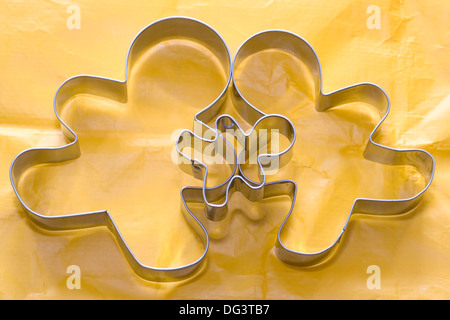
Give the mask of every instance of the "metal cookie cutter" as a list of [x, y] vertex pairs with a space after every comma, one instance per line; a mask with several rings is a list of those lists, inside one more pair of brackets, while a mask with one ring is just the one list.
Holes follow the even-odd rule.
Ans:
[[[221, 220], [227, 215], [229, 194], [237, 190], [247, 190], [246, 194], [249, 199], [256, 201], [263, 199], [264, 192], [263, 188], [266, 184], [266, 177], [265, 170], [275, 166], [279, 168], [287, 164], [292, 156], [292, 147], [295, 141], [295, 128], [289, 119], [281, 115], [275, 114], [263, 114], [248, 132], [244, 131], [233, 117], [229, 115], [220, 115], [215, 122], [215, 128], [210, 139], [199, 136], [189, 130], [182, 131], [179, 136], [176, 147], [179, 154], [184, 158], [191, 162], [193, 167], [196, 167], [201, 174], [195, 176], [203, 181], [201, 200], [206, 204], [205, 211], [208, 218], [215, 221]], [[212, 144], [214, 152], [226, 158], [230, 145], [233, 153], [233, 162], [229, 164], [233, 169], [233, 174], [222, 185], [215, 187], [207, 187], [208, 167], [201, 159], [193, 158], [182, 151], [186, 147], [195, 148], [202, 152]], [[255, 157], [258, 166], [259, 178], [258, 182], [248, 179], [242, 175], [241, 165], [251, 156]], [[289, 145], [283, 150], [273, 150], [266, 147], [272, 138], [272, 130], [276, 130], [276, 134], [283, 134], [289, 141]], [[235, 138], [243, 145], [243, 149], [238, 156], [236, 151], [230, 143], [220, 145], [217, 143], [224, 139], [223, 133], [235, 127]], [[262, 141], [260, 132], [264, 132], [264, 142], [258, 144], [266, 152], [259, 152], [255, 145]], [[185, 204], [184, 193], [182, 190], [182, 203]], [[233, 175], [236, 171], [236, 165], [239, 169], [239, 174]], [[184, 170], [190, 174], [196, 171]]]
[[[241, 177], [232, 189], [241, 192], [251, 200], [256, 200], [283, 195], [291, 197], [292, 205], [288, 214], [280, 226], [275, 247], [275, 252], [279, 259], [286, 263], [301, 266], [310, 266], [318, 264], [326, 260], [337, 247], [346, 229], [351, 216], [355, 214], [382, 215], [398, 215], [412, 210], [418, 205], [432, 181], [434, 174], [435, 162], [431, 154], [423, 150], [417, 149], [400, 150], [384, 146], [374, 141], [379, 133], [379, 128], [384, 120], [388, 115], [390, 108], [390, 100], [382, 88], [370, 83], [362, 83], [351, 86], [326, 94], [322, 92], [322, 74], [319, 60], [313, 48], [302, 38], [290, 32], [279, 30], [270, 30], [254, 35], [244, 42], [237, 52], [233, 62], [233, 101], [236, 109], [243, 118], [251, 123], [256, 122], [266, 115], [247, 100], [237, 86], [235, 76], [236, 68], [249, 56], [264, 50], [273, 49], [281, 50], [302, 60], [310, 71], [314, 80], [315, 92], [315, 108], [317, 112], [323, 112], [340, 105], [352, 102], [365, 102], [375, 107], [379, 114], [381, 119], [370, 134], [363, 156], [367, 159], [376, 162], [389, 165], [407, 165], [415, 167], [423, 176], [425, 181], [425, 187], [418, 193], [412, 197], [403, 199], [379, 199], [359, 198], [355, 200], [342, 230], [335, 241], [329, 247], [317, 252], [300, 252], [287, 248], [281, 240], [281, 232], [294, 207], [297, 190], [297, 186], [294, 180], [285, 180], [268, 183], [258, 189], [258, 195], [250, 186], [253, 181], [240, 170]], [[203, 199], [205, 191], [200, 188], [187, 187], [182, 190], [182, 207], [187, 214], [193, 214], [187, 205], [191, 202], [196, 203], [207, 202]], [[250, 183], [241, 183], [246, 179]], [[208, 197], [208, 189], [205, 196]]]
[[171, 17], [154, 22], [145, 28], [135, 37], [128, 51], [124, 81], [84, 75], [76, 76], [65, 81], [58, 89], [54, 99], [54, 108], [56, 116], [61, 123], [63, 133], [69, 142], [65, 146], [53, 148], [37, 148], [25, 150], [14, 158], [10, 168], [10, 178], [14, 192], [28, 216], [36, 225], [48, 230], [70, 230], [102, 226], [107, 227], [115, 237], [126, 259], [136, 274], [145, 279], [153, 281], [173, 281], [185, 278], [200, 268], [208, 248], [209, 242], [207, 232], [201, 224], [195, 223], [196, 217], [187, 217], [188, 221], [204, 245], [204, 252], [202, 256], [192, 263], [178, 267], [170, 268], [159, 268], [144, 265], [134, 256], [107, 210], [64, 215], [48, 216], [36, 212], [29, 207], [22, 198], [18, 190], [18, 185], [22, 176], [27, 169], [35, 165], [46, 163], [56, 163], [78, 158], [81, 154], [79, 143], [76, 133], [61, 119], [60, 115], [66, 102], [75, 95], [85, 93], [109, 98], [123, 103], [127, 101], [127, 77], [136, 61], [151, 47], [163, 41], [171, 39], [186, 39], [194, 41], [209, 49], [218, 59], [228, 77], [227, 82], [222, 91], [211, 104], [198, 114], [206, 122], [219, 111], [224, 99], [230, 81], [231, 71], [231, 58], [226, 44], [219, 34], [209, 26], [197, 20], [183, 17]]

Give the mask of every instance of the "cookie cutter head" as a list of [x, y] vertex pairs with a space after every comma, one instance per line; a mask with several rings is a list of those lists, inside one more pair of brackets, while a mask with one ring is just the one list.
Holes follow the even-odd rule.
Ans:
[[[275, 196], [286, 195], [292, 199], [292, 205], [289, 212], [279, 228], [275, 248], [275, 253], [279, 259], [286, 263], [303, 267], [313, 266], [325, 262], [337, 248], [353, 214], [361, 214], [385, 216], [402, 214], [410, 211], [417, 207], [433, 180], [435, 164], [433, 156], [425, 150], [415, 149], [397, 149], [378, 144], [375, 140], [380, 132], [379, 128], [388, 115], [390, 108], [390, 100], [383, 89], [373, 83], [362, 83], [354, 85], [329, 93], [322, 93], [322, 75], [320, 63], [317, 54], [307, 41], [293, 33], [282, 30], [269, 30], [254, 35], [244, 42], [238, 50], [234, 58], [232, 71], [233, 89], [232, 100], [237, 111], [248, 123], [255, 123], [267, 115], [251, 103], [240, 90], [235, 77], [236, 70], [243, 61], [250, 56], [264, 50], [280, 50], [300, 59], [307, 66], [313, 79], [315, 95], [315, 108], [317, 112], [324, 112], [338, 106], [353, 102], [364, 102], [376, 108], [381, 119], [372, 131], [367, 142], [363, 157], [372, 161], [388, 165], [403, 165], [415, 167], [424, 178], [425, 185], [421, 191], [411, 197], [402, 199], [379, 199], [359, 198], [355, 199], [347, 219], [340, 233], [334, 242], [325, 249], [315, 252], [303, 252], [290, 249], [283, 244], [280, 234], [293, 211], [298, 187], [295, 181], [291, 180], [278, 181], [259, 185], [246, 176], [243, 170], [239, 167], [240, 176], [230, 192], [239, 191], [252, 201]], [[186, 187], [182, 192], [182, 208], [187, 212], [192, 215], [187, 203], [206, 202], [209, 190], [203, 190], [202, 196], [199, 188]], [[258, 188], [252, 188], [251, 184], [257, 184]]]
[[156, 21], [145, 28], [135, 37], [128, 51], [124, 82], [107, 78], [83, 75], [73, 77], [65, 81], [58, 89], [54, 99], [54, 109], [57, 118], [60, 122], [63, 133], [68, 142], [66, 146], [51, 148], [35, 148], [26, 150], [15, 157], [10, 168], [10, 178], [13, 189], [20, 203], [30, 220], [41, 228], [54, 231], [61, 230], [71, 230], [103, 226], [108, 228], [114, 236], [128, 262], [137, 275], [144, 279], [152, 281], [174, 281], [186, 278], [201, 267], [209, 245], [208, 234], [201, 224], [196, 223], [196, 217], [186, 218], [203, 244], [204, 250], [202, 256], [193, 262], [179, 267], [167, 268], [161, 268], [144, 265], [134, 256], [107, 210], [64, 215], [48, 216], [38, 213], [28, 206], [21, 196], [18, 188], [21, 178], [27, 169], [39, 164], [57, 163], [78, 158], [81, 154], [78, 138], [76, 134], [63, 120], [60, 115], [67, 101], [73, 96], [83, 93], [106, 97], [123, 103], [127, 101], [127, 77], [136, 62], [146, 51], [155, 45], [164, 41], [174, 39], [185, 39], [194, 41], [210, 50], [217, 58], [228, 76], [227, 81], [222, 91], [213, 102], [198, 114], [199, 119], [207, 122], [219, 112], [226, 95], [231, 73], [231, 59], [227, 45], [218, 33], [208, 25], [195, 19], [183, 17], [171, 17]]

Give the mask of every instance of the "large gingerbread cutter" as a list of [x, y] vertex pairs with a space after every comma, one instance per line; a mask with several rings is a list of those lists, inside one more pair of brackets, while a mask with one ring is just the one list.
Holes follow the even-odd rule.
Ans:
[[[201, 45], [211, 52], [217, 58], [226, 74], [227, 80], [218, 97], [202, 111], [198, 115], [206, 122], [212, 121], [219, 112], [227, 91], [231, 77], [231, 58], [227, 45], [218, 33], [206, 24], [197, 20], [183, 17], [171, 17], [154, 22], [142, 30], [134, 39], [127, 54], [127, 59], [124, 82], [107, 78], [84, 75], [76, 76], [65, 81], [58, 89], [54, 99], [54, 109], [56, 116], [60, 122], [64, 135], [68, 142], [65, 146], [53, 148], [35, 148], [26, 150], [15, 157], [10, 168], [10, 177], [13, 189], [23, 208], [31, 220], [40, 227], [51, 231], [80, 229], [103, 226], [108, 228], [114, 236], [128, 262], [137, 275], [145, 279], [153, 281], [171, 281], [183, 279], [190, 275], [201, 267], [208, 248], [209, 242], [208, 234], [202, 225], [196, 222], [195, 217], [188, 221], [204, 245], [204, 254], [194, 262], [182, 266], [171, 268], [160, 268], [144, 265], [135, 257], [122, 236], [110, 214], [107, 210], [64, 215], [50, 216], [36, 212], [27, 205], [20, 195], [18, 186], [21, 178], [27, 169], [36, 165], [50, 163], [57, 163], [78, 158], [81, 154], [79, 143], [77, 135], [63, 120], [60, 116], [68, 100], [79, 94], [90, 94], [104, 97], [124, 103], [127, 101], [127, 79], [132, 69], [141, 56], [157, 44], [167, 40], [178, 39], [193, 41]], [[226, 180], [222, 185], [228, 185]]]
[[[390, 108], [390, 101], [385, 91], [376, 85], [369, 83], [362, 83], [347, 87], [328, 94], [322, 93], [322, 74], [319, 60], [313, 48], [302, 38], [290, 32], [279, 30], [270, 30], [256, 34], [243, 43], [236, 53], [233, 63], [232, 73], [233, 87], [233, 100], [235, 108], [241, 117], [256, 128], [261, 120], [270, 117], [250, 103], [239, 89], [235, 76], [236, 70], [243, 61], [252, 55], [265, 50], [280, 50], [301, 60], [309, 70], [313, 78], [315, 91], [315, 108], [317, 112], [323, 112], [344, 104], [355, 102], [363, 102], [375, 107], [381, 119], [370, 134], [363, 155], [368, 160], [388, 165], [412, 166], [418, 170], [423, 177], [425, 182], [423, 189], [412, 197], [401, 199], [379, 199], [359, 198], [355, 199], [347, 219], [335, 241], [325, 248], [317, 252], [302, 252], [293, 250], [286, 247], [281, 240], [281, 232], [294, 208], [298, 186], [294, 180], [285, 180], [265, 183], [264, 168], [260, 162], [260, 158], [268, 157], [272, 160], [281, 156], [287, 158], [292, 155], [291, 147], [295, 139], [295, 129], [290, 129], [286, 125], [279, 127], [283, 134], [290, 139], [291, 143], [286, 151], [278, 154], [264, 154], [258, 155], [258, 160], [260, 181], [256, 182], [246, 176], [239, 162], [238, 167], [238, 175], [234, 176], [226, 188], [215, 189], [192, 187], [185, 187], [182, 191], [182, 208], [188, 217], [194, 214], [189, 208], [189, 203], [203, 203], [208, 219], [217, 221], [223, 219], [227, 210], [228, 200], [231, 193], [238, 191], [244, 194], [251, 202], [278, 196], [290, 196], [292, 204], [289, 212], [279, 228], [275, 248], [275, 252], [279, 259], [289, 264], [304, 267], [316, 265], [326, 261], [337, 248], [353, 214], [363, 214], [383, 216], [399, 215], [411, 211], [418, 205], [433, 179], [435, 165], [433, 156], [424, 150], [414, 149], [400, 150], [381, 145], [374, 141], [379, 133], [379, 128], [388, 115]], [[238, 126], [236, 122], [226, 117], [216, 120], [217, 140], [224, 128]], [[213, 203], [219, 199], [223, 199], [221, 203]], [[227, 124], [220, 124], [226, 118]], [[286, 161], [279, 161], [282, 166]], [[244, 145], [244, 153], [248, 147]], [[283, 117], [278, 114], [274, 117]]]

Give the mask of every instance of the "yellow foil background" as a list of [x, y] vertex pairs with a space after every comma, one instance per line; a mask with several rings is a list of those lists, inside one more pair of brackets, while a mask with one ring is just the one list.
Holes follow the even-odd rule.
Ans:
[[[135, 1], [0, 1], [0, 10], [0, 228], [0, 298], [9, 299], [326, 299], [331, 298], [450, 299], [450, 126], [450, 31], [448, 20], [450, 9], [446, 1]], [[24, 214], [12, 190], [8, 173], [12, 159], [26, 148], [59, 146], [65, 143], [53, 110], [53, 97], [62, 82], [73, 75], [88, 74], [124, 80], [126, 51], [137, 33], [152, 21], [173, 15], [194, 17], [208, 23], [223, 36], [233, 56], [240, 44], [254, 33], [268, 29], [286, 29], [303, 37], [315, 48], [322, 65], [324, 92], [328, 92], [360, 82], [375, 82], [388, 93], [393, 107], [383, 126], [380, 142], [396, 148], [420, 147], [432, 153], [436, 160], [436, 176], [419, 209], [398, 218], [353, 217], [337, 254], [326, 265], [305, 270], [284, 264], [272, 253], [278, 228], [290, 208], [288, 199], [271, 199], [255, 204], [236, 193], [230, 201], [231, 213], [225, 222], [211, 226], [211, 244], [204, 269], [189, 280], [175, 283], [151, 283], [138, 278], [130, 268], [111, 234], [104, 228], [70, 232], [49, 233], [35, 227]], [[154, 47], [129, 77], [130, 102], [122, 104], [91, 96], [74, 97], [63, 116], [79, 135], [83, 157], [67, 163], [41, 166], [29, 170], [19, 186], [25, 201], [36, 211], [50, 215], [108, 209], [136, 256], [144, 263], [157, 266], [177, 266], [197, 259], [203, 249], [179, 211], [179, 192], [182, 186], [201, 184], [170, 162], [177, 129], [192, 128], [194, 114], [214, 98], [225, 81], [222, 72], [212, 57], [193, 44], [174, 41]], [[335, 238], [344, 223], [354, 196], [409, 197], [422, 188], [421, 177], [409, 168], [388, 168], [362, 160], [358, 155], [378, 119], [360, 105], [324, 113], [312, 111], [310, 89], [300, 61], [279, 53], [268, 52], [249, 58], [237, 77], [245, 95], [264, 110], [282, 113], [298, 123], [295, 159], [268, 180], [294, 178], [299, 185], [296, 209], [281, 237], [290, 248], [309, 251], [322, 248]], [[69, 290], [66, 285], [68, 265], [78, 265], [81, 270], [81, 290]], [[378, 265], [381, 271], [381, 289], [367, 289], [367, 266]], [[367, 28], [367, 9], [371, 4], [380, 7], [381, 29]], [[80, 7], [80, 29], [69, 30], [67, 24], [71, 4]], [[219, 165], [211, 166], [213, 183], [223, 181], [228, 172]], [[236, 114], [229, 102], [225, 111]]]

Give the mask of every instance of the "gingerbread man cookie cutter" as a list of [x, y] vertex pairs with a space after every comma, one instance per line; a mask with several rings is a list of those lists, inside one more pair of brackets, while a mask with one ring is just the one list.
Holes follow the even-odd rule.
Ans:
[[152, 281], [172, 281], [184, 279], [189, 276], [201, 267], [209, 245], [208, 234], [201, 224], [195, 224], [195, 216], [190, 223], [201, 241], [204, 248], [203, 254], [196, 260], [191, 263], [177, 267], [169, 268], [161, 268], [144, 265], [138, 260], [129, 247], [111, 216], [107, 210], [73, 214], [49, 216], [36, 212], [27, 205], [19, 191], [20, 179], [28, 169], [38, 164], [55, 163], [76, 159], [81, 156], [79, 141], [77, 135], [63, 120], [60, 116], [67, 100], [78, 94], [90, 94], [109, 98], [122, 103], [127, 102], [127, 80], [133, 66], [146, 51], [161, 42], [173, 39], [185, 39], [193, 41], [208, 49], [219, 61], [228, 78], [219, 96], [198, 114], [200, 118], [207, 121], [218, 113], [225, 98], [231, 77], [231, 57], [226, 43], [216, 31], [206, 24], [195, 19], [183, 17], [169, 17], [155, 22], [146, 27], [136, 36], [128, 50], [126, 62], [125, 81], [120, 81], [108, 78], [85, 75], [76, 76], [68, 79], [58, 88], [54, 100], [54, 110], [68, 144], [61, 147], [49, 148], [34, 148], [26, 150], [17, 155], [10, 166], [10, 178], [13, 189], [20, 203], [30, 220], [43, 229], [54, 231], [82, 229], [96, 227], [107, 227], [117, 241], [121, 250], [129, 264], [138, 276], [144, 279]]

